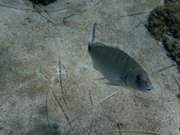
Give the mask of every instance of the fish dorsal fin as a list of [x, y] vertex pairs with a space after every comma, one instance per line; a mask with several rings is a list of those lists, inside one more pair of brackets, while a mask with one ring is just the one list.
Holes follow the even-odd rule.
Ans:
[[95, 28], [97, 24], [95, 22], [94, 25], [93, 25], [89, 34], [88, 45], [88, 51], [90, 51], [91, 47], [93, 44], [95, 37]]

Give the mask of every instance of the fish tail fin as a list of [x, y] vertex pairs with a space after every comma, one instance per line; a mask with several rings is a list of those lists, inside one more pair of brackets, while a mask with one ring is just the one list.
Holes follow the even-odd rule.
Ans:
[[88, 51], [90, 51], [91, 47], [93, 44], [95, 37], [95, 30], [96, 22], [92, 27], [90, 33], [89, 34], [88, 47]]

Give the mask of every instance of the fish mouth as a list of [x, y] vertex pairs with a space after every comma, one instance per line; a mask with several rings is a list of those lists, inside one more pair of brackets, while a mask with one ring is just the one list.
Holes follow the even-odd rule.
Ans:
[[155, 88], [151, 85], [143, 89], [140, 90], [144, 92], [150, 91]]

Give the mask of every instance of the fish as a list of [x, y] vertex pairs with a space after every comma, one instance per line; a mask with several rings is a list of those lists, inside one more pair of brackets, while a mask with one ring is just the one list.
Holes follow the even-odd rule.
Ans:
[[95, 36], [95, 28], [97, 24], [95, 23], [92, 27], [90, 32], [89, 33], [88, 47], [88, 51], [90, 55], [93, 62], [94, 68], [103, 74], [104, 78], [106, 78], [109, 82], [109, 84], [116, 85], [128, 86], [137, 90], [144, 91], [149, 91], [154, 88], [153, 87], [151, 82], [146, 71], [143, 68], [136, 60], [131, 57], [126, 53], [118, 48], [119, 47], [114, 47], [108, 46], [100, 42], [95, 42], [94, 44]]

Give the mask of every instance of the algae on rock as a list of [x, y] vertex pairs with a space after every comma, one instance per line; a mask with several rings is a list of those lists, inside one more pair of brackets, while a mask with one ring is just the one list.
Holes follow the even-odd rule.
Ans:
[[161, 41], [168, 52], [168, 56], [170, 57], [177, 63], [179, 72], [180, 72], [180, 2], [177, 0], [175, 1], [166, 1], [166, 4], [163, 6], [159, 6], [151, 12], [151, 13], [148, 19], [148, 23], [147, 27], [150, 32], [154, 37], [157, 40]]

